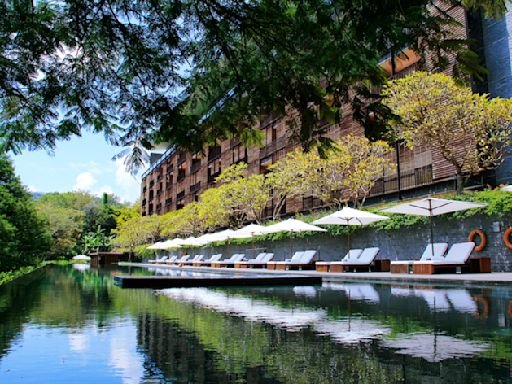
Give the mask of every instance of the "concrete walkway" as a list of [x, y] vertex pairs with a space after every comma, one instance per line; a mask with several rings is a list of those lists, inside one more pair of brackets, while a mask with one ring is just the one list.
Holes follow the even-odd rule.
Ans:
[[321, 276], [323, 281], [328, 282], [355, 281], [359, 281], [383, 283], [420, 283], [469, 285], [473, 286], [506, 285], [512, 287], [512, 273], [504, 273], [498, 272], [492, 273], [470, 274], [450, 274], [428, 275], [400, 274], [394, 274], [382, 272], [350, 273], [324, 273], [313, 271], [277, 271], [265, 269], [246, 269], [195, 267], [180, 267], [172, 265], [158, 264], [126, 263], [119, 263], [119, 265], [137, 267], [157, 267], [196, 272], [200, 271], [231, 274], [234, 272], [238, 273], [257, 274], [283, 274], [309, 276]]

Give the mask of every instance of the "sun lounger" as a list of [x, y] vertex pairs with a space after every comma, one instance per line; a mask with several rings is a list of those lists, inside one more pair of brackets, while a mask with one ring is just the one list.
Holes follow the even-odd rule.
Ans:
[[246, 260], [248, 261], [242, 261], [235, 263], [235, 268], [265, 268], [267, 264], [267, 263], [271, 261], [273, 257], [273, 253], [260, 253], [260, 254], [255, 257], [257, 258]]
[[164, 257], [153, 259], [155, 260], [148, 260], [148, 262], [152, 264], [154, 263], [158, 264], [165, 263], [165, 261], [170, 257], [166, 256], [162, 256]]
[[388, 272], [390, 263], [389, 259], [385, 259], [375, 260], [379, 252], [379, 247], [372, 247], [368, 248], [365, 248], [358, 258], [350, 257], [335, 264], [330, 266], [330, 272], [336, 272]]
[[271, 269], [282, 270], [290, 270], [295, 269], [302, 270], [311, 269], [315, 269], [315, 264], [314, 259], [317, 255], [317, 251], [313, 250], [309, 250], [302, 252], [296, 252], [293, 257], [284, 261], [271, 262], [267, 263], [267, 268]]
[[175, 263], [179, 265], [180, 266], [184, 266], [191, 265], [195, 262], [201, 261], [204, 257], [204, 255], [195, 255], [194, 258], [183, 261], [181, 261], [181, 260]]
[[192, 266], [209, 266], [214, 262], [218, 261], [222, 258], [222, 254], [214, 254], [216, 255], [212, 255], [210, 258], [202, 260], [203, 261], [197, 261], [193, 262]]
[[190, 257], [190, 255], [184, 255], [179, 258], [178, 260], [177, 256], [174, 260], [171, 261], [169, 260], [168, 259], [167, 264], [176, 264], [187, 261]]
[[235, 263], [243, 260], [245, 256], [244, 254], [233, 254], [229, 259], [217, 261], [211, 263], [211, 267], [216, 268], [234, 268]]
[[342, 272], [342, 262], [352, 259], [356, 259], [360, 256], [363, 251], [362, 249], [352, 249], [343, 257], [341, 261], [323, 262], [319, 260], [316, 264], [316, 272]]
[[175, 260], [176, 262], [177, 256], [169, 256], [171, 257], [167, 257], [164, 261], [159, 262], [158, 264], [172, 264]]
[[[427, 244], [423, 253], [419, 261], [436, 260], [442, 260], [448, 248], [448, 243], [433, 243], [434, 254], [432, 256], [432, 244]], [[412, 273], [412, 267], [415, 260], [400, 260], [398, 261], [392, 261], [390, 269], [391, 273]]]
[[431, 260], [417, 261], [413, 262], [413, 274], [432, 274], [444, 272], [451, 273], [455, 273], [468, 272], [470, 269], [470, 263], [469, 261], [471, 253], [475, 246], [474, 242], [456, 243], [452, 246], [444, 258], [440, 260]]

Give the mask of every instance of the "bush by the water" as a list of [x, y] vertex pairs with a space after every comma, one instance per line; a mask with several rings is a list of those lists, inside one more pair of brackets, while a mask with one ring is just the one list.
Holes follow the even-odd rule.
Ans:
[[0, 272], [6, 272], [20, 267], [34, 265], [38, 263], [47, 256], [51, 242], [51, 237], [44, 220], [39, 217], [31, 197], [15, 174], [10, 159], [4, 155], [0, 155]]

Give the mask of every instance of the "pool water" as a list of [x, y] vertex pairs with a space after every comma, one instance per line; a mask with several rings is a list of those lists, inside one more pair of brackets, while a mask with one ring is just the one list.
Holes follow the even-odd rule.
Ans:
[[92, 269], [52, 266], [0, 287], [0, 384], [29, 383], [358, 383], [512, 383], [512, 287], [481, 287], [443, 286], [355, 283], [328, 283], [315, 287], [177, 288], [157, 291], [121, 289], [113, 284], [112, 274], [155, 273], [138, 269]]

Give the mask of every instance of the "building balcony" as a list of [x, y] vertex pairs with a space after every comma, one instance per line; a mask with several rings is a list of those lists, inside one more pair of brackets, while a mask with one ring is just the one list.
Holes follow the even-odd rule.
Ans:
[[201, 182], [197, 182], [196, 184], [190, 186], [190, 193], [193, 193], [200, 190], [201, 186]]
[[401, 172], [400, 179], [399, 181], [396, 174], [378, 179], [371, 190], [369, 195], [378, 195], [396, 192], [399, 190], [404, 190], [426, 185], [431, 184], [433, 181], [432, 165], [430, 165]]
[[182, 191], [178, 193], [176, 197], [178, 199], [176, 200], [180, 200], [184, 198], [185, 196], [185, 191]]
[[277, 151], [282, 149], [286, 147], [289, 143], [288, 138], [286, 137], [281, 137], [276, 140], [269, 143], [267, 145], [260, 149], [260, 158], [264, 158], [269, 156]]
[[221, 171], [217, 171], [219, 172], [216, 172], [210, 175], [208, 175], [208, 182], [209, 184], [213, 184], [217, 181], [215, 180], [221, 173]]
[[173, 200], [171, 199], [173, 198], [167, 198], [165, 201], [165, 206], [167, 207], [171, 205], [172, 205]]
[[178, 166], [184, 163], [185, 163], [186, 159], [186, 157], [185, 153], [180, 153], [177, 158], [177, 164]]
[[191, 171], [189, 172], [193, 173], [197, 172], [201, 167], [201, 160], [199, 159], [195, 160], [192, 160], [191, 169]]
[[186, 170], [182, 170], [180, 169], [177, 176], [177, 182], [180, 182], [185, 179], [186, 175]]
[[208, 162], [211, 162], [221, 157], [221, 146], [212, 146], [208, 147]]

